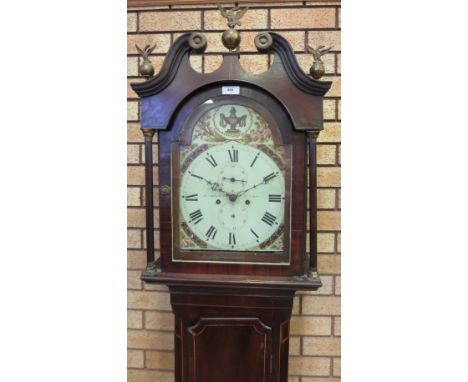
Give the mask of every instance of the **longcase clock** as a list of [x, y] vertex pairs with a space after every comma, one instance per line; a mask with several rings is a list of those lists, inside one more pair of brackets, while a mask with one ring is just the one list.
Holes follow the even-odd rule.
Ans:
[[[204, 35], [187, 33], [179, 37], [170, 48], [160, 73], [145, 82], [131, 85], [141, 98], [141, 128], [145, 136], [148, 266], [141, 276], [145, 282], [164, 284], [169, 287], [175, 320], [176, 382], [287, 382], [289, 323], [294, 295], [297, 290], [315, 290], [322, 285], [316, 271], [316, 179], [315, 142], [319, 131], [323, 128], [322, 101], [331, 83], [314, 80], [301, 70], [287, 41], [278, 34], [265, 32], [258, 35], [255, 43], [261, 52], [273, 54], [273, 63], [268, 71], [258, 75], [245, 72], [239, 64], [239, 53], [225, 53], [221, 67], [213, 73], [202, 74], [192, 70], [189, 55], [203, 50]], [[155, 259], [154, 241], [152, 140], [155, 133], [159, 134], [159, 167], [160, 257]], [[306, 254], [307, 222], [310, 226], [310, 254]], [[309, 222], [307, 215], [308, 197], [310, 206]]]

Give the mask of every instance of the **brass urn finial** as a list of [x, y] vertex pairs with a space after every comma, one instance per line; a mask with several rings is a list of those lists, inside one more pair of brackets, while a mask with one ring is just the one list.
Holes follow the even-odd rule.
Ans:
[[310, 71], [311, 76], [315, 79], [318, 79], [322, 77], [325, 72], [325, 68], [323, 63], [320, 57], [329, 52], [332, 47], [333, 46], [331, 46], [327, 48], [326, 49], [324, 45], [321, 45], [314, 49], [310, 46], [307, 46], [307, 52], [313, 55], [314, 61], [313, 65], [311, 66]]
[[244, 7], [242, 8], [238, 6], [228, 9], [225, 8], [218, 3], [218, 7], [223, 17], [227, 18], [229, 29], [223, 33], [222, 38], [223, 45], [231, 51], [238, 47], [240, 43], [241, 39], [239, 31], [235, 30], [236, 25], [240, 26], [241, 22], [240, 20], [250, 7]]
[[149, 56], [153, 51], [156, 47], [155, 43], [151, 48], [150, 44], [146, 45], [144, 49], [139, 48], [137, 44], [135, 44], [135, 46], [137, 50], [142, 57], [143, 59], [143, 63], [139, 66], [139, 71], [142, 76], [149, 77], [153, 76], [154, 72], [154, 68], [150, 60], [149, 61]]

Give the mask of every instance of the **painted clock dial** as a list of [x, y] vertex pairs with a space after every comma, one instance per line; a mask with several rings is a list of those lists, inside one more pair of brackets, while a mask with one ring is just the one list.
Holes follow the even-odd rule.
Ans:
[[287, 174], [288, 170], [287, 149], [282, 145], [275, 144], [270, 126], [262, 115], [250, 107], [233, 103], [210, 107], [196, 119], [191, 135], [191, 144], [181, 147], [179, 161], [180, 166], [177, 203], [179, 217], [178, 248], [182, 251], [210, 251], [262, 253], [285, 253], [285, 237], [288, 213], [287, 197], [290, 186]]
[[184, 171], [181, 184], [180, 209], [187, 232], [187, 228], [212, 249], [269, 251], [275, 249], [270, 242], [282, 232], [284, 213], [285, 183], [283, 173], [275, 159], [260, 147], [241, 144], [235, 141], [228, 141], [218, 145], [203, 145], [190, 162]]

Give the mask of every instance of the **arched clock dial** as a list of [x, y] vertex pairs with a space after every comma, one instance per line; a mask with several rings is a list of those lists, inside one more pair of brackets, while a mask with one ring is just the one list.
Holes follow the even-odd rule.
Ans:
[[185, 160], [187, 164], [182, 166], [179, 200], [182, 228], [199, 244], [194, 248], [189, 244], [183, 249], [197, 249], [201, 246], [208, 250], [241, 251], [282, 251], [281, 245], [271, 246], [283, 234], [285, 207], [285, 183], [283, 163], [279, 155], [261, 145], [247, 145], [231, 140], [217, 145], [204, 145], [202, 150], [198, 150]]

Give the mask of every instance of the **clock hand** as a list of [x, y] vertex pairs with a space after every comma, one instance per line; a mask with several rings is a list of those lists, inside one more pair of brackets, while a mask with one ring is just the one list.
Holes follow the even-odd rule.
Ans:
[[231, 177], [232, 178], [224, 177], [221, 179], [226, 180], [230, 180], [232, 182], [240, 182], [245, 183], [248, 181], [238, 179]]
[[277, 176], [277, 174], [272, 173], [267, 176], [263, 178], [263, 181], [251, 187], [241, 191], [235, 195], [238, 197], [244, 194], [250, 190], [259, 186], [263, 184], [267, 184], [270, 180]]
[[202, 180], [208, 183], [211, 187], [212, 191], [219, 191], [226, 195], [231, 201], [235, 201], [237, 197], [237, 196], [238, 195], [229, 193], [222, 189], [222, 188], [219, 184], [215, 182], [211, 182], [211, 181], [201, 176], [194, 174], [193, 173], [189, 171], [189, 174], [192, 176]]
[[236, 194], [237, 198], [238, 197], [244, 194], [250, 190], [267, 182], [263, 181], [251, 187], [241, 191]]

